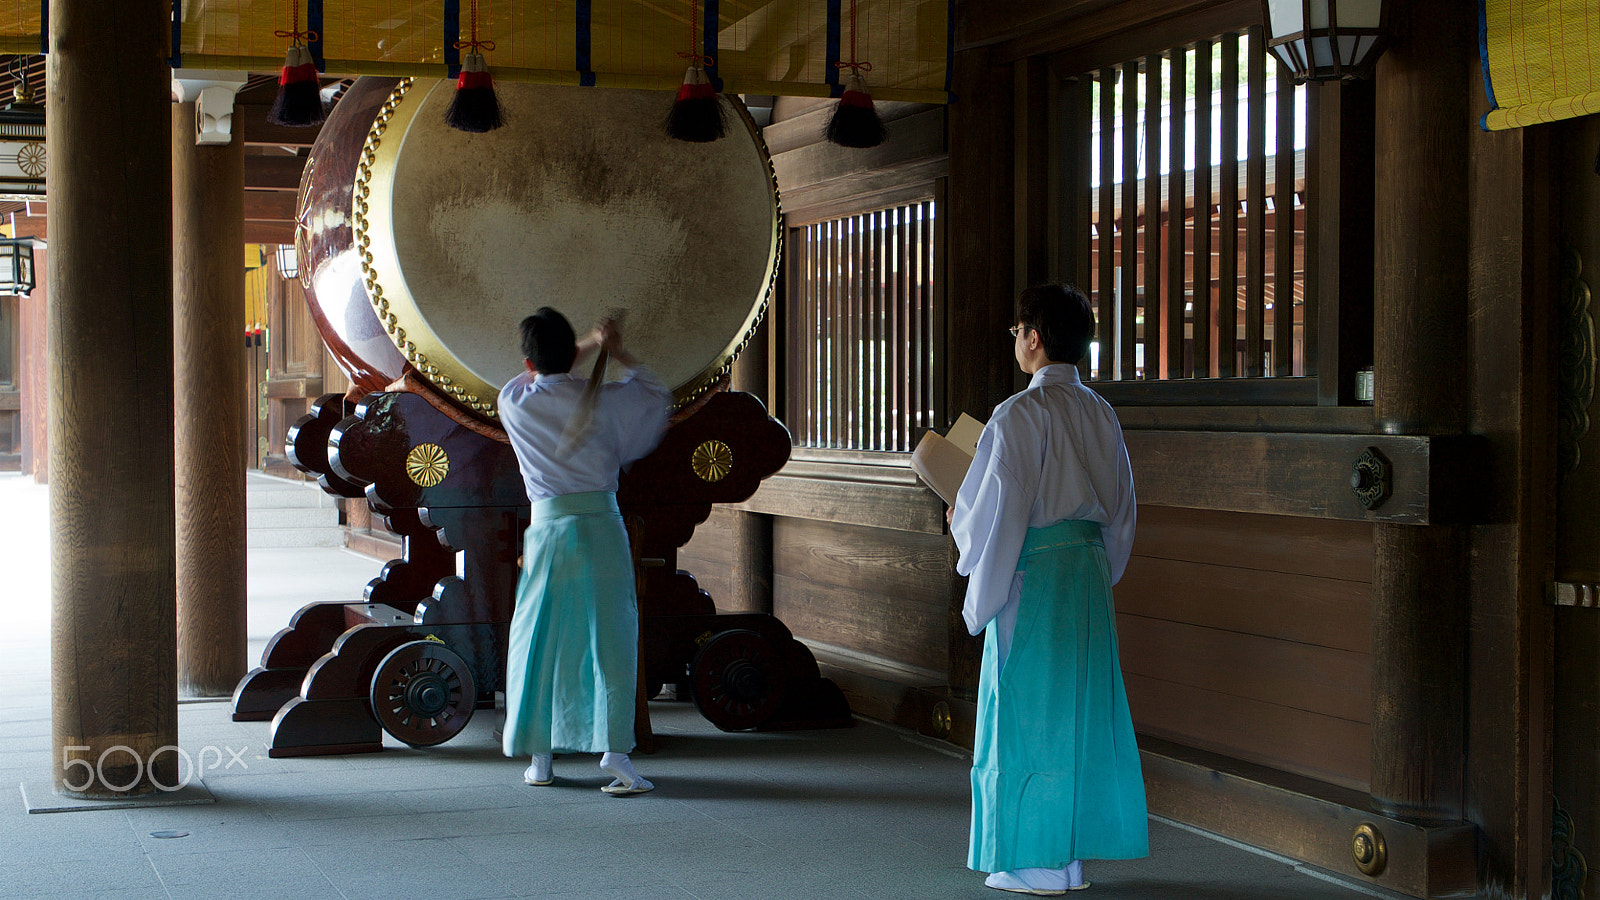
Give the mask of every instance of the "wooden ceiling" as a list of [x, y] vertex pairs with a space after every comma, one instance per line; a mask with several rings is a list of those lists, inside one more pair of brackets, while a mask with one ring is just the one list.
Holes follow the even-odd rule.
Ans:
[[[244, 179], [245, 240], [250, 243], [292, 243], [294, 238], [294, 212], [300, 177], [319, 128], [288, 128], [269, 124], [267, 114], [275, 95], [277, 76], [251, 74], [236, 97], [233, 124], [234, 138], [243, 143], [245, 156]], [[25, 78], [34, 93], [33, 103], [46, 106], [45, 58], [39, 55], [19, 56], [0, 54], [0, 108], [9, 102], [20, 79]], [[0, 215], [17, 228], [16, 235], [48, 239], [44, 202], [0, 201]], [[333, 96], [336, 103], [342, 89]]]

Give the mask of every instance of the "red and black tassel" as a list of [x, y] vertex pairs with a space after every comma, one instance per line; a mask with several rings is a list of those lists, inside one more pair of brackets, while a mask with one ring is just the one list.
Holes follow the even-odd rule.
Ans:
[[727, 129], [726, 112], [714, 86], [697, 60], [688, 70], [665, 123], [667, 133], [678, 140], [702, 143], [714, 141], [725, 136]]
[[317, 125], [325, 121], [319, 74], [310, 54], [305, 47], [296, 45], [289, 48], [279, 81], [279, 88], [268, 115], [269, 121], [280, 126], [301, 127]]
[[480, 53], [473, 52], [465, 55], [457, 81], [456, 91], [446, 115], [447, 124], [458, 130], [473, 133], [484, 133], [501, 127], [503, 123], [500, 107], [484, 57]]
[[887, 129], [879, 115], [859, 69], [853, 69], [847, 86], [836, 106], [835, 110], [826, 127], [825, 136], [832, 143], [851, 148], [868, 148], [880, 145], [887, 137]]

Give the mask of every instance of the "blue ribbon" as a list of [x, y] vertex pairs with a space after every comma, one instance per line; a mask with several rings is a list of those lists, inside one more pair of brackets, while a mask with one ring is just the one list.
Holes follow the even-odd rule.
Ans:
[[591, 46], [591, 0], [577, 0], [575, 7], [575, 66], [580, 75], [580, 86], [591, 87], [596, 86], [596, 73], [592, 71]]
[[712, 60], [712, 64], [705, 66], [706, 75], [719, 94], [723, 88], [723, 82], [718, 73], [717, 59], [719, 55], [718, 50], [719, 4], [718, 0], [704, 0], [702, 23], [702, 46], [701, 53]]
[[954, 37], [956, 17], [955, 0], [949, 0], [947, 12], [947, 35], [946, 72], [944, 82], [944, 90], [950, 100], [954, 99], [951, 94], [954, 62]]
[[444, 7], [443, 26], [443, 34], [444, 54], [448, 77], [455, 78], [460, 74], [460, 50], [456, 46], [460, 38], [460, 0], [446, 0]]
[[174, 70], [182, 67], [182, 29], [181, 0], [171, 0], [171, 54], [168, 59], [169, 64]]
[[324, 0], [307, 0], [307, 30], [315, 34], [315, 39], [308, 42], [307, 47], [318, 72], [325, 72], [326, 68], [323, 53], [323, 35], [324, 23], [323, 10]]
[[825, 78], [830, 90], [829, 97], [841, 97], [843, 92], [839, 76], [840, 69], [837, 64], [841, 58], [841, 0], [828, 0], [826, 15], [827, 45], [825, 63]]

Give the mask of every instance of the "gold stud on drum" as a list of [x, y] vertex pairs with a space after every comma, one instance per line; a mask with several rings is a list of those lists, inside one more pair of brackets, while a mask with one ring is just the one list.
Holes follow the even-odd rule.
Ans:
[[1363, 874], [1375, 877], [1384, 871], [1387, 861], [1386, 842], [1381, 832], [1372, 823], [1363, 823], [1354, 830], [1351, 847], [1353, 860], [1358, 868]]
[[442, 482], [449, 472], [449, 458], [441, 446], [431, 443], [424, 443], [416, 446], [408, 453], [405, 464], [407, 474], [413, 482], [422, 487], [432, 487]]
[[699, 445], [693, 452], [691, 459], [691, 465], [696, 475], [706, 482], [714, 483], [721, 480], [730, 473], [733, 463], [733, 454], [727, 444], [717, 440], [708, 440]]

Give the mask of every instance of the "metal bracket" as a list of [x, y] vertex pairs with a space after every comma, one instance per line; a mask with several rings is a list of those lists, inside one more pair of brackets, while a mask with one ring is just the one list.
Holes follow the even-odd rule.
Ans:
[[1374, 447], [1367, 447], [1354, 463], [1350, 479], [1351, 490], [1363, 507], [1369, 510], [1374, 510], [1383, 504], [1392, 493], [1392, 464]]

